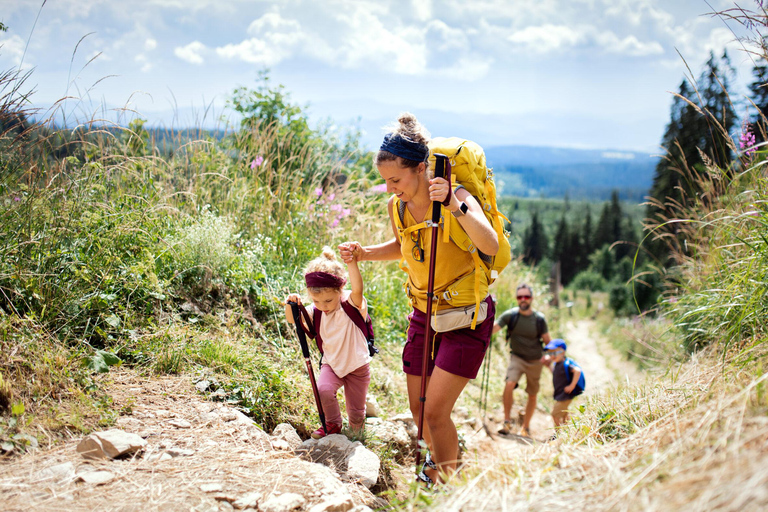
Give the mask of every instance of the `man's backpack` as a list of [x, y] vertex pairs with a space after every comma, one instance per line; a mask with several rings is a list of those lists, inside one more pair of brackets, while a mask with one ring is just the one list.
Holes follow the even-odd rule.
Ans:
[[[371, 357], [380, 352], [374, 344], [375, 340], [371, 317], [369, 313], [367, 320], [363, 318], [358, 308], [351, 304], [346, 300], [341, 300], [341, 306], [347, 315], [362, 332], [367, 342], [369, 353]], [[322, 316], [322, 311], [316, 308], [314, 309], [312, 321], [310, 323], [306, 309], [302, 307], [302, 313], [305, 318], [309, 332], [308, 333], [309, 337], [315, 339], [316, 343], [321, 354], [323, 354], [323, 342], [319, 333]]]
[[[543, 314], [538, 311], [534, 311], [536, 322], [536, 327], [537, 331], [536, 333], [538, 341], [541, 341], [541, 338], [544, 333], [545, 325], [545, 318]], [[519, 308], [513, 308], [508, 324], [507, 335], [508, 340], [511, 336], [512, 332], [518, 321], [520, 316]]]
[[581, 372], [580, 376], [574, 389], [570, 394], [575, 397], [583, 393], [585, 389], [585, 377], [583, 369], [569, 357], [564, 360], [564, 366], [566, 377], [566, 382], [570, 383], [572, 378], [572, 371], [571, 366], [575, 366], [579, 368]]
[[[455, 137], [447, 138], [438, 137], [431, 140], [428, 145], [430, 151], [429, 162], [433, 169], [435, 164], [435, 153], [447, 155], [451, 166], [451, 180], [453, 185], [463, 187], [477, 200], [497, 235], [499, 248], [495, 256], [484, 255], [476, 248], [467, 234], [446, 208], [442, 206], [443, 242], [447, 243], [450, 239], [459, 247], [472, 255], [475, 267], [474, 283], [464, 279], [455, 287], [449, 287], [442, 298], [451, 305], [453, 297], [464, 296], [466, 291], [474, 294], [476, 311], [487, 294], [488, 286], [496, 280], [500, 272], [511, 262], [511, 246], [502, 219], [508, 221], [506, 217], [498, 211], [496, 200], [496, 189], [492, 169], [487, 168], [483, 149], [476, 143]], [[427, 228], [427, 223], [423, 222], [409, 228], [404, 228], [405, 203], [395, 197], [394, 210], [398, 212], [394, 219], [402, 243], [411, 231]], [[476, 316], [470, 328], [476, 328]], [[468, 290], [456, 289], [465, 286]]]

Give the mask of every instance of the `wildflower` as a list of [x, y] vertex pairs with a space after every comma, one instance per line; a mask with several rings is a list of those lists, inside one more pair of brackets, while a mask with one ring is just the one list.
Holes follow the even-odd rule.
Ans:
[[21, 198], [17, 196], [16, 196], [12, 199], [17, 202], [21, 201]]
[[332, 227], [336, 228], [339, 224], [339, 219], [337, 218], [338, 219], [334, 219], [334, 221], [332, 223]]
[[322, 196], [323, 195], [323, 191], [322, 187], [318, 187], [315, 189], [315, 193], [318, 198]]
[[343, 208], [344, 207], [340, 204], [334, 204], [330, 206], [330, 208], [332, 211], [341, 212]]
[[250, 167], [253, 171], [254, 170], [262, 164], [264, 159], [262, 156], [258, 156], [250, 162]]
[[748, 156], [755, 151], [756, 138], [754, 133], [751, 130], [750, 126], [745, 123], [743, 127], [742, 132], [740, 136], [740, 149], [744, 150], [745, 155]]
[[350, 215], [352, 209], [346, 208], [342, 210], [341, 214], [342, 218]]
[[331, 193], [328, 198], [329, 201], [333, 201], [335, 197], [335, 193]]
[[387, 190], [387, 185], [385, 184], [381, 184], [370, 187], [372, 191], [376, 193], [385, 193]]

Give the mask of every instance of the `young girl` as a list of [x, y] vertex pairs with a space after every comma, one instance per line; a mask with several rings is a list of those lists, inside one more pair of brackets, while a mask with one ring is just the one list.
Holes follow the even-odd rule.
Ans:
[[[313, 308], [319, 310], [322, 316], [318, 333], [323, 341], [324, 354], [317, 385], [326, 419], [327, 432], [321, 427], [310, 435], [316, 439], [341, 432], [342, 420], [337, 394], [339, 387], [344, 387], [347, 411], [350, 430], [358, 433], [364, 427], [367, 390], [370, 382], [369, 364], [371, 359], [365, 335], [342, 308], [342, 302], [347, 302], [359, 310], [364, 320], [368, 317], [366, 300], [363, 295], [363, 282], [356, 258], [350, 258], [347, 265], [351, 290], [342, 289], [347, 281], [344, 267], [329, 247], [325, 247], [321, 256], [309, 262], [304, 272], [308, 294], [312, 302], [308, 312], [313, 317]], [[292, 311], [287, 303], [291, 301], [302, 304], [299, 294], [289, 294], [286, 298], [286, 317], [289, 323], [294, 323]], [[347, 244], [341, 244], [340, 250]]]

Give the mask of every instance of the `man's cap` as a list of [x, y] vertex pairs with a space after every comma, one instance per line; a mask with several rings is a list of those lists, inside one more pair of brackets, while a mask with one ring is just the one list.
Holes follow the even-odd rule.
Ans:
[[555, 339], [548, 343], [544, 348], [546, 350], [554, 350], [561, 349], [565, 351], [566, 349], [566, 344], [564, 340], [562, 339]]

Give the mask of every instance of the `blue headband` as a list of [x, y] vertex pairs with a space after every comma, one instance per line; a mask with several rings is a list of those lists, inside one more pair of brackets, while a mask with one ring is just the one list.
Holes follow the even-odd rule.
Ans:
[[425, 161], [429, 153], [429, 149], [425, 144], [414, 142], [398, 134], [388, 133], [384, 139], [379, 151], [386, 151], [402, 158], [417, 162], [421, 162]]

